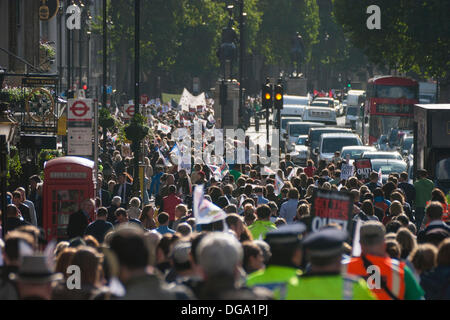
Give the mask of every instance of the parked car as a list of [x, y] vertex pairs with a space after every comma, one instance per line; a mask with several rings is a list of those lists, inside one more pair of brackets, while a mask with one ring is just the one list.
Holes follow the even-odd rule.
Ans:
[[297, 140], [294, 146], [294, 150], [290, 153], [292, 161], [294, 162], [294, 164], [302, 166], [306, 166], [306, 163], [310, 156], [310, 153], [308, 148], [305, 144], [306, 141], [308, 136], [306, 135], [301, 135], [297, 137]]
[[362, 146], [363, 144], [360, 138], [357, 134], [351, 133], [326, 133], [322, 134], [319, 146], [312, 151], [316, 154], [319, 161], [322, 160], [331, 161], [336, 151], [341, 151], [343, 147], [348, 146]]
[[350, 164], [352, 164], [353, 163], [355, 159], [361, 158], [362, 154], [366, 151], [377, 151], [375, 147], [371, 146], [347, 146], [343, 147], [341, 151], [340, 150], [342, 160], [345, 161], [346, 159], [347, 154], [349, 154], [350, 158]]
[[386, 159], [371, 159], [372, 166], [372, 170], [378, 172], [380, 172], [379, 171], [381, 167], [382, 178], [383, 184], [386, 182], [388, 177], [390, 173], [399, 173], [403, 172], [407, 170], [407, 166], [406, 162], [402, 160]]
[[296, 145], [298, 136], [302, 135], [306, 135], [309, 133], [309, 129], [315, 127], [321, 127], [325, 126], [325, 124], [316, 122], [300, 122], [296, 121], [292, 122], [289, 121], [286, 128], [287, 134], [287, 139], [285, 139], [287, 142], [287, 151], [290, 152], [293, 150], [295, 145]]
[[403, 158], [399, 152], [395, 151], [390, 152], [372, 151], [366, 151], [362, 154], [362, 158], [377, 159], [386, 159], [399, 160], [403, 160]]
[[329, 106], [328, 102], [322, 101], [313, 101], [310, 105], [306, 107], [303, 116], [303, 121], [307, 121], [324, 122], [322, 123], [337, 125], [336, 114], [335, 108]]

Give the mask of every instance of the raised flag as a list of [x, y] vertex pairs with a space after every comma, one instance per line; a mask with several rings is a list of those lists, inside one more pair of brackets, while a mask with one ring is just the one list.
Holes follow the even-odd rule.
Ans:
[[171, 127], [163, 124], [161, 123], [159, 123], [157, 129], [158, 131], [162, 131], [165, 134], [167, 134], [171, 132]]
[[294, 177], [296, 175], [298, 168], [296, 167], [294, 167], [291, 171], [287, 178], [288, 181], [290, 181], [292, 177]]
[[382, 170], [380, 166], [378, 173], [378, 183], [382, 185]]
[[281, 192], [282, 187], [283, 189], [284, 183], [280, 177], [276, 174], [275, 177], [275, 183], [274, 190], [276, 195], [279, 195]]
[[264, 175], [276, 175], [276, 174], [270, 167], [264, 166], [262, 171], [261, 174]]
[[199, 185], [194, 189], [193, 202], [193, 210], [194, 216], [196, 220], [196, 224], [208, 224], [219, 221], [224, 220], [228, 215], [220, 208], [211, 202], [204, 198], [204, 190], [203, 185]]

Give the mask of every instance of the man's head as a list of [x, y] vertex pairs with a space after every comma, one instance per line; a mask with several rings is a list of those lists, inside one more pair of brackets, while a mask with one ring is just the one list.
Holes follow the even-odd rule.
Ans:
[[298, 200], [299, 198], [299, 193], [297, 189], [295, 188], [291, 188], [293, 189], [289, 189], [288, 193], [288, 197], [289, 199]]
[[128, 225], [120, 226], [116, 229], [111, 237], [109, 242], [111, 250], [116, 254], [120, 265], [120, 277], [122, 281], [126, 281], [134, 272], [143, 271], [148, 265], [150, 253], [148, 245], [145, 239], [143, 230], [140, 228], [129, 223]]
[[426, 211], [426, 215], [428, 219], [429, 222], [434, 221], [440, 221], [442, 218], [443, 213], [443, 209], [441, 203], [437, 201], [433, 201], [427, 206]]
[[118, 177], [119, 181], [119, 184], [124, 184], [126, 181], [126, 176], [124, 172], [122, 173], [120, 173]]
[[108, 212], [106, 208], [104, 207], [100, 207], [97, 212], [96, 217], [97, 220], [106, 220], [107, 218]]
[[35, 190], [37, 189], [37, 185], [42, 182], [42, 181], [38, 175], [34, 175], [29, 178], [29, 179], [31, 190]]
[[265, 204], [258, 206], [257, 211], [256, 209], [256, 214], [258, 218], [258, 220], [264, 220], [268, 221], [270, 218], [271, 214], [271, 210], [269, 206]]
[[13, 196], [12, 200], [14, 205], [19, 206], [22, 202], [21, 197], [22, 199], [21, 193], [18, 191], [14, 191], [12, 195], [13, 195]]
[[170, 186], [169, 184], [168, 193], [171, 194], [175, 194], [176, 192], [176, 186], [172, 184]]
[[406, 172], [402, 172], [400, 175], [400, 182], [407, 182], [408, 180], [408, 173]]
[[34, 241], [33, 237], [29, 234], [24, 232], [16, 231], [9, 231], [5, 238], [5, 245], [4, 247], [3, 258], [6, 266], [19, 266], [19, 261], [20, 255], [19, 248], [20, 246], [19, 244], [22, 240], [31, 250], [34, 246]]
[[373, 170], [370, 174], [369, 178], [372, 183], [377, 183], [379, 178], [378, 173], [374, 171]]
[[386, 229], [383, 224], [377, 221], [368, 221], [361, 226], [360, 233], [360, 239], [361, 249], [364, 254], [370, 254], [380, 256], [384, 256], [386, 252], [385, 239]]
[[117, 207], [120, 207], [121, 203], [121, 197], [119, 196], [114, 196], [111, 202], [111, 204]]
[[123, 223], [128, 222], [129, 219], [127, 211], [123, 208], [118, 208], [115, 212], [115, 217], [116, 215], [117, 220], [119, 223]]
[[162, 213], [159, 213], [157, 219], [160, 226], [168, 226], [169, 222], [169, 217], [168, 213], [164, 212], [160, 212]]
[[18, 210], [15, 204], [11, 204], [7, 206], [6, 215], [7, 218], [17, 218], [18, 216]]
[[320, 270], [332, 272], [338, 271], [340, 270], [342, 254], [344, 250], [344, 243], [348, 236], [346, 232], [334, 227], [326, 227], [314, 233], [312, 233], [306, 236], [303, 242], [307, 258], [311, 264], [312, 271]]
[[239, 269], [242, 265], [243, 257], [243, 250], [241, 244], [233, 235], [225, 233], [213, 232], [206, 235], [201, 241], [196, 250], [196, 252], [203, 277], [206, 279], [213, 277], [233, 277], [235, 280], [239, 274]]
[[81, 204], [81, 209], [85, 212], [89, 213], [93, 212], [95, 207], [95, 203], [94, 200], [90, 199], [85, 199]]
[[306, 226], [302, 223], [296, 223], [298, 224], [284, 225], [273, 231], [267, 232], [265, 241], [270, 245], [271, 256], [268, 264], [273, 265], [296, 267], [296, 268], [300, 267], [302, 260], [302, 252], [301, 248], [302, 239], [302, 235], [306, 230]]
[[419, 179], [422, 179], [427, 177], [428, 175], [428, 174], [427, 170], [423, 169], [419, 169], [417, 172], [417, 175]]

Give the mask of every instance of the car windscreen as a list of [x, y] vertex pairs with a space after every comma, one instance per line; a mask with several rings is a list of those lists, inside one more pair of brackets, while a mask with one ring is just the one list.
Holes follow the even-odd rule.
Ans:
[[400, 173], [406, 171], [406, 169], [407, 165], [402, 163], [389, 163], [383, 162], [379, 163], [375, 162], [372, 162], [372, 170], [378, 172], [381, 167], [382, 174], [387, 174], [395, 172]]
[[297, 121], [301, 119], [301, 117], [300, 117], [296, 119], [288, 118], [282, 118], [281, 121], [281, 125], [282, 129], [286, 129], [288, 121], [289, 122]]
[[336, 129], [334, 130], [318, 130], [312, 131], [310, 137], [311, 139], [309, 140], [312, 146], [315, 147], [320, 143], [320, 138], [321, 134], [326, 133], [335, 133], [346, 132], [350, 132], [345, 130], [340, 129]]
[[310, 101], [306, 98], [302, 98], [288, 97], [284, 96], [283, 99], [283, 104], [288, 105], [307, 105], [309, 102]]
[[402, 158], [395, 154], [387, 154], [369, 153], [365, 153], [364, 156], [364, 158], [375, 159], [387, 159], [402, 160], [400, 159]]
[[304, 135], [308, 134], [310, 127], [310, 125], [300, 124], [296, 124], [294, 125], [290, 125], [290, 130], [289, 132], [291, 136], [295, 136], [296, 137], [300, 135]]
[[319, 102], [313, 102], [312, 101], [311, 106], [318, 107], [323, 107], [327, 108], [331, 106], [326, 102], [321, 102], [317, 101]]
[[361, 158], [361, 156], [364, 151], [364, 150], [353, 149], [351, 150], [343, 150], [342, 153], [342, 158], [345, 158], [348, 153], [350, 155], [350, 159], [356, 159]]
[[360, 145], [360, 144], [357, 138], [349, 137], [337, 137], [335, 138], [327, 138], [323, 140], [322, 149], [322, 153], [334, 153], [334, 152], [342, 150], [343, 147], [348, 146], [356, 145]]
[[305, 145], [306, 139], [308, 138], [304, 137], [299, 137], [296, 142], [297, 145]]

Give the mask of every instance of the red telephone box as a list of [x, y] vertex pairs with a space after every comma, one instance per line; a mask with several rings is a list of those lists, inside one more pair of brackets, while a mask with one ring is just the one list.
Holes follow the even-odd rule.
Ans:
[[[86, 199], [94, 199], [96, 184], [94, 168], [94, 162], [88, 159], [80, 157], [67, 156], [53, 159], [44, 164], [43, 204], [43, 222], [46, 238], [49, 241], [53, 239], [60, 240], [64, 240], [68, 238], [66, 232], [70, 214], [79, 210], [82, 202]], [[93, 213], [91, 213], [91, 222], [93, 219]]]

